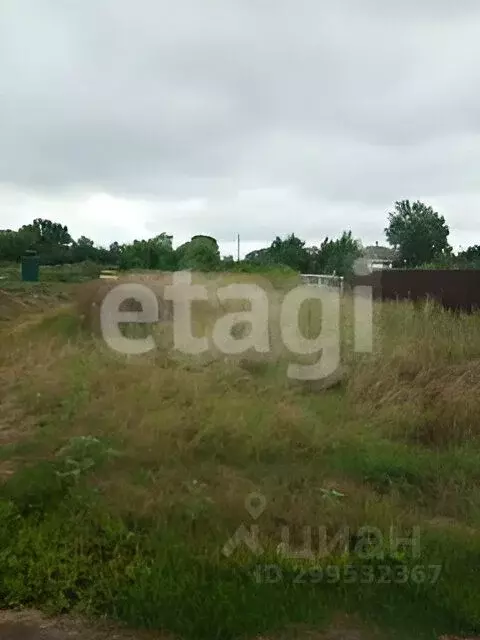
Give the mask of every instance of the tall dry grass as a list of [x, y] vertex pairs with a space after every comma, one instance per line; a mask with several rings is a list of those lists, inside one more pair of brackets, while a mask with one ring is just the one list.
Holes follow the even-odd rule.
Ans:
[[[325, 391], [286, 384], [285, 367], [295, 356], [284, 351], [246, 365], [243, 359], [225, 358], [212, 349], [207, 358], [181, 357], [171, 351], [171, 323], [168, 319], [147, 330], [162, 333], [157, 350], [142, 357], [124, 357], [111, 351], [98, 334], [98, 305], [113, 283], [107, 281], [80, 287], [77, 305], [14, 330], [0, 326], [0, 399], [3, 411], [0, 421], [0, 435], [8, 464], [8, 478], [41, 463], [57, 463], [73, 443], [94, 443], [108, 458], [97, 465], [88, 452], [81, 461], [86, 484], [106, 514], [139, 527], [166, 527], [174, 542], [189, 543], [189, 554], [218, 559], [223, 544], [242, 522], [251, 522], [244, 500], [251, 492], [261, 492], [267, 498], [267, 509], [258, 521], [268, 550], [278, 548], [280, 527], [290, 526], [294, 548], [302, 546], [302, 526], [324, 526], [333, 535], [346, 526], [353, 532], [366, 524], [387, 533], [392, 525], [407, 536], [413, 525], [421, 525], [426, 540], [421, 563], [449, 562], [448, 571], [438, 591], [427, 596], [470, 620], [478, 620], [479, 605], [469, 570], [478, 556], [473, 544], [480, 525], [480, 500], [478, 462], [478, 380], [480, 373], [480, 330], [477, 316], [455, 316], [434, 307], [419, 310], [405, 303], [374, 305], [374, 353], [358, 355], [353, 352], [354, 321], [351, 298], [342, 300], [342, 363], [347, 373], [344, 385]], [[194, 314], [195, 332], [209, 335], [218, 317], [246, 306], [241, 301], [236, 305], [203, 305]], [[312, 336], [322, 328], [319, 305], [302, 308], [302, 330]], [[272, 286], [272, 308], [281, 303], [283, 291]], [[160, 298], [166, 281], [153, 283]], [[28, 485], [26, 499], [42, 487]], [[147, 588], [139, 601], [152, 596]], [[220, 583], [225, 574], [213, 573]], [[210, 281], [212, 295], [218, 282]], [[365, 585], [354, 585], [362, 595]], [[95, 532], [95, 545], [103, 534]], [[0, 457], [0, 478], [4, 471]]]
[[353, 400], [366, 408], [389, 428], [398, 429], [408, 437], [425, 444], [438, 445], [460, 444], [480, 436], [480, 318], [478, 314], [455, 314], [430, 303], [421, 308], [405, 302], [385, 302], [375, 304], [374, 322], [375, 346], [372, 356], [351, 360], [348, 393]]
[[[346, 294], [342, 300], [341, 329], [341, 361], [338, 369], [326, 380], [301, 383], [302, 388], [315, 393], [345, 379], [347, 389], [346, 398], [384, 424], [386, 431], [420, 443], [438, 446], [456, 445], [478, 436], [480, 431], [480, 324], [478, 314], [454, 314], [429, 302], [422, 307], [404, 302], [374, 303], [373, 319], [374, 351], [370, 354], [354, 354], [354, 334], [356, 323], [351, 295]], [[226, 361], [240, 364], [249, 371], [265, 371], [264, 367], [276, 367], [284, 380], [288, 363], [310, 364], [320, 359], [318, 353], [306, 356], [293, 355], [283, 344], [280, 325], [280, 310], [285, 294], [300, 283], [295, 279], [287, 279], [274, 285], [261, 275], [243, 274], [198, 274], [193, 274], [193, 281], [206, 286], [209, 292], [209, 302], [195, 302], [192, 307], [192, 330], [194, 336], [207, 336], [209, 343], [208, 351], [199, 358], [186, 358], [174, 350], [171, 303], [164, 300], [165, 285], [171, 284], [172, 274], [160, 274], [156, 276], [136, 276], [120, 281], [144, 283], [154, 292], [159, 302], [162, 322], [152, 328], [158, 349], [183, 362], [200, 362]], [[268, 329], [270, 351], [259, 355], [253, 348], [237, 356], [226, 357], [222, 350], [212, 339], [213, 328], [220, 318], [232, 313], [247, 312], [247, 322], [239, 322], [231, 332], [237, 338], [243, 338], [249, 334], [248, 316], [249, 304], [243, 300], [220, 303], [216, 295], [217, 289], [230, 284], [256, 284], [266, 293], [269, 308]], [[102, 299], [118, 282], [92, 282], [80, 290], [78, 307], [88, 327], [99, 333], [99, 311]], [[313, 338], [322, 333], [322, 311], [320, 302], [315, 300], [302, 305], [298, 319], [300, 330], [306, 337]]]

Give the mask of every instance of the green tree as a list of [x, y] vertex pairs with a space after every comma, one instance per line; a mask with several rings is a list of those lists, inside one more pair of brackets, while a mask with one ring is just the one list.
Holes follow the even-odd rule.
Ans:
[[346, 278], [350, 278], [353, 274], [355, 260], [362, 255], [362, 250], [359, 241], [353, 238], [351, 231], [344, 231], [338, 239], [333, 240], [326, 237], [320, 246], [308, 248], [309, 262], [309, 272], [318, 274], [335, 275]]
[[32, 249], [36, 250], [43, 264], [59, 264], [72, 261], [70, 249], [73, 243], [67, 227], [59, 223], [44, 219], [34, 219], [32, 224], [22, 226], [19, 232], [24, 232], [31, 233], [35, 236], [35, 240]]
[[18, 231], [10, 230], [6, 230], [0, 231], [0, 261], [14, 261], [18, 263], [26, 251], [33, 248], [37, 240], [37, 236], [34, 231], [27, 229], [23, 229]]
[[119, 267], [126, 270], [131, 269], [152, 269], [168, 271], [175, 270], [176, 266], [176, 259], [172, 244], [173, 237], [163, 233], [155, 237], [148, 240], [134, 240], [133, 243], [120, 246], [110, 245], [110, 252], [114, 257], [118, 256]]
[[297, 272], [304, 272], [308, 265], [309, 261], [308, 251], [305, 247], [305, 242], [292, 233], [283, 239], [277, 236], [269, 247], [251, 252], [245, 257], [245, 261], [265, 266], [282, 265], [290, 268]]
[[234, 268], [236, 264], [236, 262], [233, 256], [232, 255], [228, 255], [221, 258], [221, 268], [225, 270], [229, 270]]
[[185, 243], [178, 248], [176, 252], [178, 267], [186, 270], [209, 271], [217, 270], [221, 265], [221, 261], [219, 249], [217, 241], [213, 238], [209, 236], [198, 235], [193, 237], [189, 242]]
[[268, 251], [270, 261], [276, 264], [282, 264], [291, 268], [299, 272], [304, 272], [308, 265], [308, 253], [305, 247], [305, 242], [292, 233], [283, 240], [277, 236], [271, 245]]
[[480, 269], [480, 245], [474, 245], [467, 248], [465, 251], [459, 252], [457, 256], [455, 256], [455, 263], [457, 267], [464, 268], [469, 268]]
[[451, 253], [452, 250], [448, 243], [449, 229], [443, 216], [441, 216], [430, 207], [419, 201], [412, 203], [408, 200], [395, 202], [395, 210], [389, 213], [388, 219], [389, 223], [385, 229], [385, 233], [388, 241], [399, 253], [399, 263], [408, 267], [416, 267], [426, 263], [431, 263]]
[[71, 245], [73, 241], [66, 226], [44, 219], [35, 219], [31, 224], [23, 226], [20, 230], [30, 230], [37, 234], [38, 242], [48, 245], [54, 245], [67, 246]]
[[97, 260], [98, 256], [98, 249], [95, 249], [94, 242], [85, 236], [81, 236], [76, 242], [74, 242], [71, 248], [71, 256], [72, 262], [76, 262], [93, 261]]

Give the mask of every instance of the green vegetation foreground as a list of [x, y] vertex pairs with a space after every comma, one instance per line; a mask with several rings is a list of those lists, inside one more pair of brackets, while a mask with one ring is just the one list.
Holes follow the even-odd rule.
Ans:
[[[5, 606], [36, 606], [49, 613], [74, 612], [94, 617], [106, 616], [139, 628], [160, 629], [186, 639], [277, 637], [290, 628], [325, 629], [337, 614], [355, 614], [383, 638], [435, 638], [444, 633], [474, 633], [480, 631], [480, 492], [479, 488], [480, 378], [480, 324], [476, 315], [455, 317], [434, 308], [418, 311], [404, 304], [386, 304], [376, 307], [377, 352], [361, 358], [346, 354], [347, 378], [342, 385], [321, 393], [288, 385], [282, 363], [199, 362], [176, 359], [164, 350], [127, 362], [82, 328], [79, 315], [70, 307], [44, 312], [28, 322], [29, 314], [2, 322], [0, 359], [1, 403], [0, 599]], [[332, 537], [347, 526], [350, 531], [350, 554], [335, 548], [330, 555], [305, 560], [281, 557], [276, 551], [288, 526], [291, 548], [303, 549], [307, 527], [325, 527]], [[365, 558], [354, 541], [361, 526], [375, 527], [387, 536], [393, 525], [397, 536], [409, 537], [416, 525], [422, 530], [420, 556], [412, 558], [408, 544], [403, 550], [384, 549], [383, 557]], [[226, 557], [223, 547], [241, 525], [257, 525], [263, 554], [256, 556], [244, 543]], [[256, 518], [246, 499], [265, 496], [264, 510]], [[433, 565], [442, 568], [435, 582], [428, 571]]]

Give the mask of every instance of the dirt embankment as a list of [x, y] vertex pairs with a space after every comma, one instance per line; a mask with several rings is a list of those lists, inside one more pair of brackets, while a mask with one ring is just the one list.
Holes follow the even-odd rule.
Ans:
[[30, 285], [20, 283], [14, 286], [4, 287], [0, 287], [0, 322], [13, 321], [27, 314], [38, 313], [45, 310], [59, 307], [70, 302], [74, 293], [74, 289], [71, 285], [64, 283], [57, 285], [41, 283], [37, 283]]

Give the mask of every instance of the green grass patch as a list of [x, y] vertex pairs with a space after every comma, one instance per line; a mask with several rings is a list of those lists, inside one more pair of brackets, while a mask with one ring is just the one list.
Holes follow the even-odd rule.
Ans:
[[[31, 493], [11, 492], [10, 499], [0, 501], [0, 596], [3, 604], [9, 606], [25, 605], [41, 607], [52, 613], [74, 611], [96, 616], [105, 614], [137, 627], [168, 630], [188, 639], [234, 639], [283, 629], [291, 625], [305, 624], [324, 628], [339, 608], [392, 629], [400, 637], [434, 638], [440, 632], [467, 632], [478, 628], [478, 596], [473, 589], [477, 576], [473, 567], [478, 560], [478, 544], [465, 550], [461, 563], [447, 564], [438, 584], [431, 588], [424, 586], [336, 581], [326, 561], [322, 566], [331, 577], [318, 578], [320, 563], [312, 567], [298, 565], [270, 556], [257, 560], [246, 557], [227, 559], [220, 557], [212, 539], [202, 550], [192, 545], [186, 532], [165, 527], [158, 522], [136, 524], [109, 515], [98, 496], [63, 485], [61, 502], [57, 501], [59, 486], [51, 484], [51, 477], [42, 465], [34, 477], [36, 481], [41, 477], [55, 498], [46, 499], [46, 490], [42, 494], [42, 510], [24, 512], [25, 501], [31, 501]], [[452, 553], [445, 539], [440, 545], [428, 548], [419, 562], [438, 561], [437, 552]], [[366, 565], [354, 557], [351, 562], [359, 579]], [[393, 568], [399, 564], [389, 560], [380, 565], [384, 572], [386, 563]], [[404, 619], [397, 617], [400, 608]]]
[[[322, 631], [338, 613], [353, 614], [368, 625], [378, 625], [386, 638], [436, 640], [442, 633], [471, 634], [480, 632], [479, 569], [480, 479], [478, 437], [468, 424], [476, 425], [476, 365], [468, 360], [468, 339], [461, 343], [464, 328], [474, 340], [475, 328], [465, 321], [461, 332], [446, 315], [436, 320], [434, 337], [423, 315], [404, 316], [396, 308], [389, 310], [400, 345], [388, 342], [384, 355], [349, 362], [348, 379], [340, 387], [322, 392], [284, 380], [285, 360], [252, 363], [174, 358], [160, 351], [144, 358], [122, 358], [81, 329], [75, 313], [63, 309], [5, 328], [0, 361], [0, 391], [4, 415], [4, 446], [0, 450], [0, 598], [4, 606], [34, 606], [54, 613], [72, 611], [94, 617], [107, 616], [141, 628], [164, 629], [186, 640], [216, 638], [238, 640], [279, 633], [298, 626]], [[446, 384], [462, 411], [463, 441], [449, 436], [455, 426], [455, 412], [440, 417], [442, 437], [410, 438], [418, 423], [406, 424], [421, 405], [435, 406]], [[418, 525], [421, 533], [421, 555], [411, 558], [408, 545], [396, 552], [388, 547], [382, 557], [364, 558], [357, 548], [359, 529], [365, 526], [402, 537]], [[248, 529], [255, 524], [264, 552], [257, 557], [243, 544], [229, 557], [222, 555], [222, 547], [242, 524]], [[347, 553], [335, 548], [325, 557], [315, 552], [323, 524], [333, 537], [343, 526], [349, 529]], [[307, 561], [275, 553], [286, 529], [292, 550], [303, 549], [306, 525], [312, 527], [315, 556]], [[256, 517], [247, 510], [245, 499], [254, 492], [265, 495], [265, 511]], [[454, 335], [457, 342], [449, 355], [445, 350]], [[435, 581], [429, 579], [436, 566], [441, 568]], [[28, 288], [32, 295], [46, 285]], [[416, 402], [398, 408], [412, 396]]]

